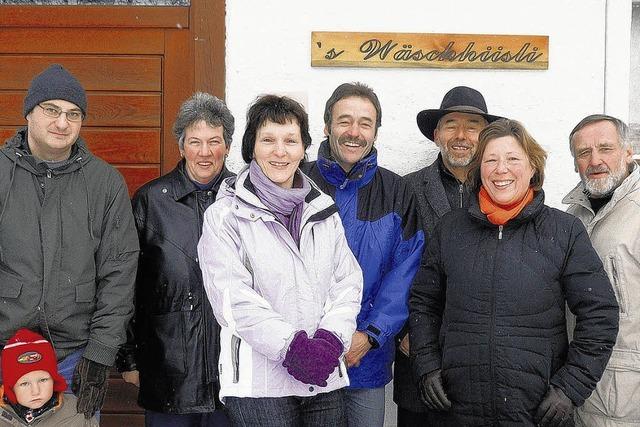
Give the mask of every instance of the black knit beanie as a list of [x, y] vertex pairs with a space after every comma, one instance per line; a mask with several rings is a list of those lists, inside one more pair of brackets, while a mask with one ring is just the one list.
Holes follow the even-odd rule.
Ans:
[[87, 103], [85, 91], [78, 80], [59, 64], [54, 64], [33, 78], [24, 101], [23, 115], [26, 117], [33, 109], [37, 105], [42, 102], [57, 99], [65, 100], [74, 104], [81, 109], [82, 113], [86, 116]]

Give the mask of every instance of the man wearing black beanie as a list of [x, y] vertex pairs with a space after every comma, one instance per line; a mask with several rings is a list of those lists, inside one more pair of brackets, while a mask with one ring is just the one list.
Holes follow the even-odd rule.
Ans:
[[54, 64], [33, 78], [24, 102], [23, 111], [28, 126], [22, 128], [0, 148], [0, 301], [0, 347], [21, 327], [39, 332], [51, 342], [56, 352], [59, 370], [78, 399], [77, 411], [89, 418], [101, 408], [106, 393], [108, 368], [113, 365], [118, 350], [125, 338], [125, 327], [133, 312], [133, 288], [138, 255], [138, 244], [127, 189], [122, 177], [112, 166], [92, 155], [79, 134], [87, 109], [86, 93], [78, 80], [60, 65]]

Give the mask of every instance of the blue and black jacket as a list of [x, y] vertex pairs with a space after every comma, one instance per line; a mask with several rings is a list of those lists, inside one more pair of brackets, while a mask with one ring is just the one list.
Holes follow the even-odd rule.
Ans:
[[326, 139], [320, 146], [317, 161], [306, 164], [304, 170], [318, 185], [321, 189], [335, 200], [345, 231], [348, 243], [363, 270], [364, 286], [361, 310], [357, 318], [357, 329], [366, 333], [374, 339], [379, 346], [370, 350], [361, 361], [360, 366], [349, 368], [350, 385], [354, 388], [377, 388], [383, 386], [392, 379], [391, 366], [394, 356], [394, 337], [402, 327], [408, 316], [408, 296], [414, 276], [418, 268], [424, 244], [424, 237], [413, 194], [397, 174], [377, 166], [377, 154], [375, 147], [370, 154], [361, 160], [347, 174], [331, 156], [329, 144]]

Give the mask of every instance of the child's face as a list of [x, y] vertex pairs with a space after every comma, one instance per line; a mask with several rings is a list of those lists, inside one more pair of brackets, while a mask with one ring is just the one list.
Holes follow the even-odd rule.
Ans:
[[37, 370], [28, 373], [19, 378], [13, 388], [18, 403], [30, 409], [36, 409], [41, 407], [53, 396], [53, 380], [51, 376], [47, 371]]

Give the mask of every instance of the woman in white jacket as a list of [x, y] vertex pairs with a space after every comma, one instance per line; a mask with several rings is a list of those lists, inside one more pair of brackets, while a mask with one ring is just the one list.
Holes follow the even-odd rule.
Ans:
[[248, 165], [234, 178], [225, 181], [219, 193], [217, 202], [207, 210], [198, 252], [207, 294], [222, 330], [219, 367], [221, 388], [220, 394], [235, 425], [284, 426], [313, 426], [340, 425], [345, 423], [341, 389], [349, 383], [342, 358], [356, 326], [355, 319], [360, 307], [362, 288], [362, 273], [345, 239], [343, 227], [332, 199], [321, 192], [299, 169], [311, 140], [308, 130], [308, 117], [302, 106], [290, 98], [267, 95], [259, 98], [249, 109], [241, 153]]

